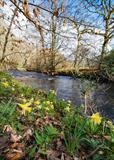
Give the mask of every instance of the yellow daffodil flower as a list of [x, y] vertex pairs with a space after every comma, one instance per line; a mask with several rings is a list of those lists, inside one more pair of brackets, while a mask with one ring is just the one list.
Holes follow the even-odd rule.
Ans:
[[98, 112], [94, 114], [91, 116], [91, 121], [95, 123], [96, 124], [100, 124], [102, 119], [102, 118]]
[[38, 105], [37, 108], [40, 109], [43, 107], [40, 105]]
[[114, 130], [114, 126], [112, 122], [111, 121], [107, 121], [107, 124], [110, 129]]
[[71, 104], [71, 102], [72, 101], [68, 100], [68, 103]]
[[12, 88], [12, 91], [15, 91], [15, 88]]
[[38, 100], [34, 102], [34, 104], [39, 105], [40, 104], [40, 100], [39, 102]]
[[54, 109], [54, 107], [52, 103], [50, 106], [51, 109]]
[[22, 97], [25, 95], [21, 94], [21, 98]]
[[68, 112], [70, 111], [70, 107], [68, 105], [64, 110]]
[[46, 101], [46, 104], [49, 105], [50, 105], [50, 101]]
[[21, 108], [22, 109], [22, 113], [25, 115], [27, 114], [25, 113], [30, 113], [32, 110], [32, 108], [28, 106], [32, 105], [31, 104], [31, 102], [27, 102], [29, 103], [22, 104], [18, 104]]
[[45, 110], [49, 111], [50, 110], [49, 107], [45, 107]]
[[6, 82], [2, 82], [2, 85], [6, 88], [10, 87], [9, 86], [9, 84], [6, 80]]

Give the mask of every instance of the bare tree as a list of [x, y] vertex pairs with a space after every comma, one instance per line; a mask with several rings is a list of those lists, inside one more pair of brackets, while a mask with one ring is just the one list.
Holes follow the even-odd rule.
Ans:
[[5, 38], [3, 49], [2, 55], [0, 60], [1, 64], [4, 60], [5, 58], [6, 49], [8, 41], [8, 37], [9, 37], [12, 26], [12, 25], [14, 21], [14, 19], [17, 13], [17, 8], [15, 8], [13, 14], [12, 18], [11, 19], [10, 24], [6, 33]]
[[[55, 72], [55, 69], [59, 61], [57, 62], [56, 56], [59, 52], [59, 48], [69, 47], [62, 42], [69, 38], [68, 42], [72, 43], [72, 39], [74, 38], [75, 42], [75, 48], [73, 52], [71, 53], [74, 53], [74, 66], [77, 72], [78, 72], [81, 61], [85, 58], [87, 58], [87, 53], [82, 53], [84, 48], [88, 49], [87, 48], [88, 43], [82, 39], [87, 34], [96, 36], [97, 35], [101, 36], [103, 37], [103, 41], [101, 54], [99, 62], [99, 68], [100, 68], [104, 56], [106, 52], [107, 45], [112, 38], [113, 38], [114, 14], [114, 10], [112, 0], [105, 1], [105, 0], [94, 1], [90, 0], [78, 1], [79, 0], [73, 1], [75, 0], [66, 1], [68, 0], [62, 1], [50, 0], [42, 1], [44, 0], [37, 1], [19, 0], [13, 1], [15, 0], [10, 0], [11, 3], [15, 6], [17, 10], [21, 13], [35, 26], [36, 30], [36, 34], [37, 34], [41, 35], [38, 38], [38, 43], [41, 43], [41, 47], [37, 50], [40, 51], [42, 56], [42, 61], [43, 61], [42, 65], [45, 71], [46, 69], [51, 73]], [[64, 35], [62, 30], [60, 29], [59, 24], [63, 24], [65, 20], [66, 22], [67, 20], [67, 26], [70, 24], [72, 27], [71, 32], [73, 28], [75, 32], [75, 33], [74, 37], [71, 37]], [[104, 27], [101, 23], [100, 25], [100, 29], [98, 31], [97, 20], [99, 20], [100, 19], [102, 23], [103, 21]], [[95, 17], [95, 16], [99, 18], [93, 21], [92, 18]], [[47, 50], [49, 50], [50, 54], [47, 54]], [[18, 2], [20, 2], [20, 5], [18, 5]], [[60, 43], [59, 45], [60, 41], [61, 39], [61, 45]], [[90, 16], [93, 15], [93, 17]], [[49, 17], [48, 19], [46, 18]]]
[[101, 54], [99, 62], [99, 64], [98, 68], [101, 69], [101, 65], [103, 61], [104, 56], [107, 54], [107, 46], [110, 41], [114, 36], [114, 1], [112, 0], [98, 0], [100, 1], [94, 0], [96, 1], [89, 0], [85, 0], [86, 3], [85, 4], [87, 9], [90, 13], [90, 14], [94, 13], [93, 14], [99, 17], [100, 18], [96, 20], [98, 21], [99, 20], [103, 23], [101, 24], [100, 25], [101, 31], [102, 29], [104, 33], [103, 34], [103, 41], [102, 45]]

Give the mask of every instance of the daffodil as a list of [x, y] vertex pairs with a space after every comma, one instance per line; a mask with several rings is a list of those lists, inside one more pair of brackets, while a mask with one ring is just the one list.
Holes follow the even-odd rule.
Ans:
[[72, 101], [68, 100], [68, 103], [71, 104], [71, 102]]
[[22, 95], [21, 93], [21, 97], [24, 97], [23, 93]]
[[51, 109], [54, 109], [54, 107], [52, 103], [50, 106]]
[[9, 84], [6, 80], [6, 82], [2, 82], [2, 85], [6, 88], [10, 87], [9, 86]]
[[15, 88], [12, 88], [12, 91], [15, 91]]
[[70, 110], [70, 107], [68, 105], [64, 110], [67, 112], [71, 111]]
[[34, 102], [34, 104], [39, 105], [40, 104], [40, 100], [39, 102], [38, 100]]
[[50, 105], [50, 101], [46, 101], [46, 104], [49, 105]]
[[39, 105], [38, 104], [37, 109], [41, 109], [42, 107], [43, 106]]
[[94, 114], [91, 116], [91, 121], [95, 123], [96, 124], [100, 124], [102, 119], [102, 118], [98, 112]]
[[45, 110], [49, 111], [50, 110], [49, 107], [45, 107]]
[[112, 122], [111, 121], [107, 121], [107, 124], [110, 129], [114, 130], [114, 126]]
[[32, 105], [31, 104], [31, 102], [28, 102], [24, 104], [18, 104], [21, 108], [22, 110], [22, 112], [25, 116], [28, 112], [29, 114], [32, 110], [32, 108], [28, 106]]

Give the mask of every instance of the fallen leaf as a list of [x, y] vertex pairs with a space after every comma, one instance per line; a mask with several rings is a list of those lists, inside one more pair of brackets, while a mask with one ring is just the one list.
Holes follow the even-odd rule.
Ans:
[[21, 150], [15, 150], [8, 152], [6, 155], [6, 159], [9, 160], [18, 160], [22, 158], [23, 158], [24, 154]]
[[27, 139], [25, 140], [29, 140], [30, 138], [33, 134], [32, 130], [30, 129], [26, 129], [28, 130], [24, 133], [23, 137]]
[[58, 158], [62, 155], [61, 154], [59, 151], [53, 150], [49, 149], [51, 150], [48, 150], [46, 151], [47, 155], [47, 159], [50, 160], [60, 160], [60, 158]]
[[24, 144], [23, 143], [19, 143], [15, 142], [17, 143], [12, 143], [10, 144], [10, 148], [14, 149], [19, 148], [17, 149], [22, 148], [20, 149], [24, 148]]
[[107, 135], [105, 135], [104, 138], [109, 141], [111, 141], [111, 137]]
[[19, 135], [19, 136], [15, 134], [11, 134], [10, 141], [11, 142], [15, 142], [13, 143], [18, 142], [22, 139], [22, 136]]
[[5, 125], [3, 129], [3, 132], [11, 133], [16, 134], [16, 131], [9, 125]]

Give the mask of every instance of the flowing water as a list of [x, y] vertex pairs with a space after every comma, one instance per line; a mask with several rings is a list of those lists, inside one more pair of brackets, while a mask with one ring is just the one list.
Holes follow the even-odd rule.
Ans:
[[[87, 91], [89, 87], [92, 83], [91, 81], [83, 80], [82, 79], [65, 76], [58, 76], [52, 77], [42, 73], [31, 72], [25, 71], [18, 71], [14, 70], [9, 72], [11, 75], [20, 81], [24, 82], [26, 85], [30, 85], [34, 87], [35, 88], [41, 89], [47, 91], [51, 90], [55, 90], [59, 99], [71, 100], [71, 101], [74, 105], [79, 106], [82, 104], [84, 104], [84, 98], [83, 94], [85, 90]], [[92, 92], [88, 95], [88, 103], [91, 103], [91, 105], [101, 111], [105, 116], [114, 120], [114, 83], [106, 84], [107, 83], [103, 83], [101, 84], [97, 84], [97, 87], [93, 88], [95, 89], [90, 89], [88, 90]]]

